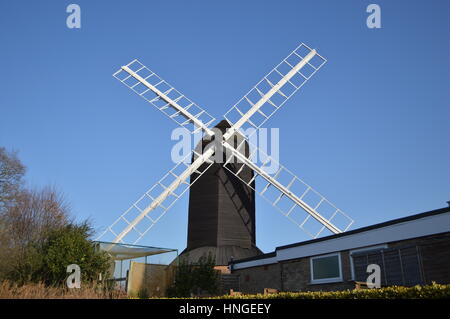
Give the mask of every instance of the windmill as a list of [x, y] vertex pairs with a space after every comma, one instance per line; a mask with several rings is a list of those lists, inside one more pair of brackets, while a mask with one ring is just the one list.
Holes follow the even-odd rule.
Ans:
[[[221, 165], [243, 183], [267, 200], [287, 218], [312, 237], [315, 238], [325, 233], [337, 234], [345, 231], [352, 225], [353, 220], [314, 189], [246, 139], [239, 140], [242, 130], [250, 127], [257, 130], [282, 106], [326, 63], [326, 59], [315, 50], [302, 43], [265, 76], [224, 115], [228, 128], [222, 133], [210, 127], [216, 119], [136, 59], [116, 71], [113, 76], [142, 98], [154, 106], [178, 124], [193, 133], [202, 132], [205, 141], [215, 141], [206, 147], [196, 148], [135, 202], [106, 229], [98, 238], [103, 238], [106, 234], [113, 235], [113, 243], [137, 243], [161, 218], [174, 204], [211, 166], [216, 158], [223, 158], [221, 154], [226, 153], [225, 160]], [[258, 155], [265, 160], [258, 165], [255, 159]], [[275, 165], [276, 171], [269, 169]], [[247, 171], [252, 174], [242, 174]]]

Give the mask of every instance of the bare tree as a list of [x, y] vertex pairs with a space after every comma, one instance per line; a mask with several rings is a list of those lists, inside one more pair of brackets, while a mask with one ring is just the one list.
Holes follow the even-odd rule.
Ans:
[[11, 275], [16, 280], [25, 282], [31, 278], [25, 278], [28, 274], [32, 274], [35, 268], [38, 268], [41, 256], [37, 256], [34, 249], [42, 244], [46, 239], [50, 231], [61, 228], [69, 222], [69, 209], [62, 195], [52, 188], [47, 187], [41, 190], [23, 190], [16, 195], [14, 206], [8, 206], [0, 216], [0, 276], [7, 277]]
[[49, 230], [61, 227], [68, 222], [69, 209], [62, 195], [52, 188], [47, 187], [38, 191], [22, 190], [16, 197], [16, 204], [8, 208], [3, 215], [3, 220], [8, 227], [8, 231], [10, 236], [10, 246], [15, 247], [25, 246], [33, 242], [39, 242], [46, 234]]
[[33, 267], [33, 248], [42, 243], [50, 231], [65, 226], [69, 221], [69, 208], [61, 193], [50, 187], [46, 187], [40, 190], [29, 190], [24, 188], [22, 179], [26, 169], [17, 157], [16, 152], [7, 152], [4, 148], [0, 148], [0, 276], [16, 271], [26, 273], [22, 268], [27, 267]]
[[4, 148], [0, 146], [0, 213], [5, 210], [8, 205], [12, 205], [15, 200], [16, 196], [20, 190], [22, 185], [22, 179], [24, 174], [26, 170], [24, 165], [20, 161], [17, 157], [17, 152], [9, 152]]
[[4, 148], [0, 148], [0, 281], [5, 280], [12, 281], [19, 285], [31, 282], [44, 282], [48, 284], [58, 284], [65, 278], [67, 265], [75, 262], [84, 266], [83, 276], [90, 280], [95, 280], [99, 272], [106, 273], [109, 266], [109, 258], [104, 254], [96, 250], [89, 238], [93, 230], [88, 221], [77, 223], [70, 217], [70, 209], [61, 192], [51, 187], [47, 187], [40, 189], [32, 189], [24, 187], [22, 180], [25, 170], [15, 153], [8, 153]]

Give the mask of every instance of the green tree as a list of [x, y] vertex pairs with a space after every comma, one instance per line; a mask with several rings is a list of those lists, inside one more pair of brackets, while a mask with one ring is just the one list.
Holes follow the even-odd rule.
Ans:
[[81, 270], [82, 282], [90, 282], [98, 280], [99, 274], [104, 278], [108, 277], [108, 272], [110, 265], [110, 256], [105, 252], [99, 251], [93, 242], [89, 240], [92, 233], [92, 227], [86, 222], [79, 224], [75, 224], [71, 223], [61, 228], [51, 231], [45, 243], [38, 249], [39, 253], [43, 258], [41, 268], [38, 272], [39, 276], [48, 284], [55, 285], [63, 284], [68, 275], [66, 271], [68, 265], [73, 264], [77, 264]]
[[69, 207], [61, 194], [53, 188], [46, 187], [36, 190], [23, 187], [23, 177], [26, 169], [14, 152], [8, 152], [0, 146], [0, 280], [9, 280], [20, 285], [30, 282], [43, 282], [49, 284], [62, 284], [67, 275], [66, 270], [68, 265], [75, 263], [81, 267], [84, 282], [96, 280], [99, 273], [106, 276], [110, 265], [108, 256], [104, 253], [97, 251], [93, 242], [89, 240], [93, 232], [88, 222], [76, 223], [71, 220]]

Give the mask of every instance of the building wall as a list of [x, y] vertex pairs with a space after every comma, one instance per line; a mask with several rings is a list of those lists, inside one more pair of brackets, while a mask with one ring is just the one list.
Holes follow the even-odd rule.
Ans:
[[130, 267], [128, 281], [127, 292], [129, 296], [137, 297], [141, 294], [151, 297], [161, 297], [165, 296], [168, 286], [173, 282], [174, 272], [174, 267], [166, 265], [154, 264], [148, 264], [132, 261]]
[[405, 246], [414, 245], [418, 246], [419, 254], [421, 261], [424, 280], [424, 284], [430, 284], [434, 281], [443, 284], [450, 284], [450, 233], [436, 235], [396, 242], [388, 244], [389, 248], [400, 248]]
[[[343, 281], [335, 283], [312, 284], [311, 280], [310, 257], [306, 257], [280, 262], [273, 264], [233, 270], [232, 273], [240, 276], [240, 290], [244, 293], [262, 293], [265, 288], [273, 288], [282, 291], [315, 291], [320, 290], [325, 291], [336, 290], [353, 289], [355, 285], [352, 274], [349, 250], [340, 251]], [[400, 248], [408, 246], [417, 246], [424, 279], [424, 284], [429, 284], [433, 281], [444, 284], [450, 283], [450, 233], [436, 235], [389, 243], [387, 248]]]
[[271, 288], [281, 290], [281, 281], [280, 264], [271, 264], [263, 266], [247, 268], [234, 271], [231, 273], [239, 275], [239, 281], [240, 291], [246, 293], [262, 293], [264, 290], [264, 288]]
[[316, 284], [311, 283], [311, 275], [310, 258], [308, 257], [290, 261], [285, 261], [281, 263], [282, 275], [282, 291], [315, 291], [320, 290], [324, 291], [348, 289], [354, 288], [354, 283], [352, 280], [351, 275], [349, 255], [348, 251], [343, 251], [341, 254], [341, 265], [343, 281], [342, 282], [330, 283]]
[[316, 284], [311, 284], [310, 261], [309, 257], [288, 261], [284, 261], [280, 263], [242, 269], [235, 270], [231, 273], [240, 275], [240, 291], [244, 293], [262, 293], [265, 288], [272, 288], [281, 291], [304, 291], [327, 290], [333, 290], [350, 289], [354, 287], [351, 276], [348, 251], [341, 252], [341, 258], [343, 277], [344, 281], [338, 283]]
[[424, 271], [425, 283], [429, 284], [434, 281], [438, 283], [445, 284], [450, 284], [450, 234], [447, 234], [445, 237], [435, 238], [425, 243], [420, 243], [420, 250], [422, 261]]

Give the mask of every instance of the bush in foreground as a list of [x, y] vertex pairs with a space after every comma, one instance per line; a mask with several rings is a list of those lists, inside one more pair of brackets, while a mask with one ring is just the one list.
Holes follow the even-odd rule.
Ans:
[[87, 222], [79, 224], [69, 224], [54, 230], [49, 233], [46, 242], [40, 247], [39, 252], [42, 257], [42, 264], [40, 272], [40, 280], [44, 280], [47, 285], [56, 285], [65, 284], [65, 280], [68, 275], [66, 271], [67, 266], [71, 264], [77, 264], [81, 269], [82, 282], [94, 282], [99, 279], [99, 274], [103, 274], [103, 277], [107, 278], [110, 265], [110, 259], [106, 252], [98, 251], [92, 241], [89, 240], [93, 231], [91, 227]]
[[450, 298], [450, 284], [444, 285], [434, 283], [426, 286], [403, 287], [401, 286], [395, 286], [376, 289], [369, 289], [349, 290], [329, 292], [323, 292], [319, 291], [315, 292], [283, 292], [272, 294], [236, 295], [232, 296], [228, 295], [215, 298], [234, 299], [445, 299]]

